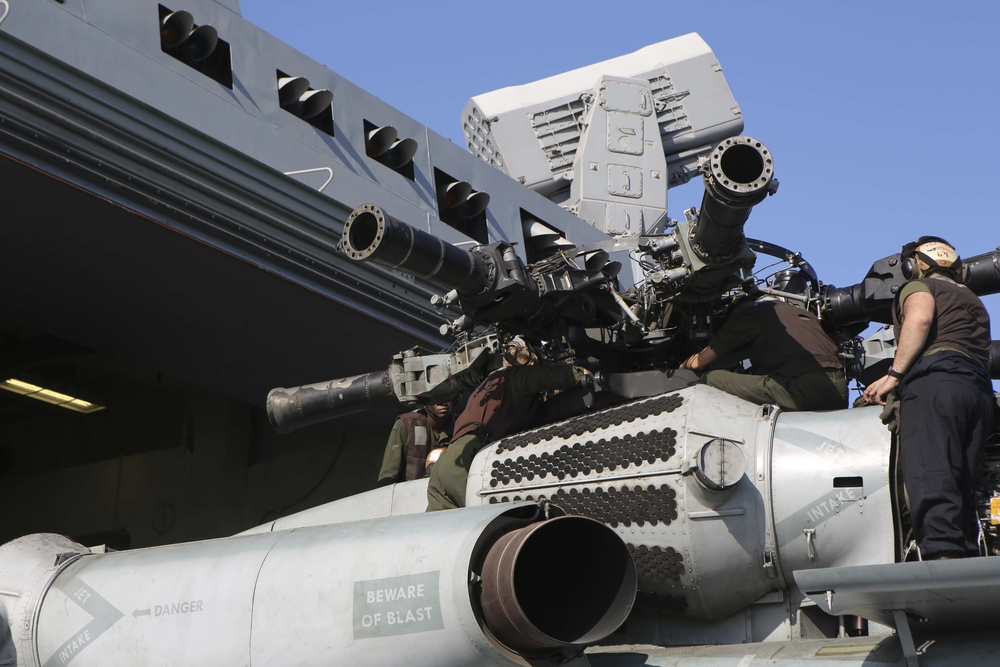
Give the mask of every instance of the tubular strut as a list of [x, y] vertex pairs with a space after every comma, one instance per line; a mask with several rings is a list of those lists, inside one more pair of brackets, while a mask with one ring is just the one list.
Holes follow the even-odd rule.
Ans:
[[911, 631], [910, 631], [908, 619], [905, 610], [892, 610], [893, 619], [903, 652], [907, 667], [920, 667], [919, 659]]

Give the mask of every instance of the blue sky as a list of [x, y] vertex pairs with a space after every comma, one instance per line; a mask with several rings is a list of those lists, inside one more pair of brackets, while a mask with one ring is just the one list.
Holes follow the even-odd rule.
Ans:
[[[951, 2], [868, 0], [807, 1], [663, 0], [629, 3], [586, 0], [564, 3], [515, 0], [470, 3], [441, 1], [345, 3], [316, 0], [240, 0], [245, 18], [461, 146], [460, 112], [471, 96], [508, 86], [522, 84], [624, 54], [671, 37], [697, 31], [714, 50], [745, 119], [745, 132], [769, 145], [781, 190], [756, 208], [745, 228], [748, 235], [800, 251], [827, 284], [846, 286], [861, 280], [873, 261], [899, 250], [902, 243], [924, 234], [942, 235], [966, 258], [1000, 247], [997, 199], [1000, 194], [1000, 74], [1000, 2], [959, 0]], [[669, 192], [669, 215], [682, 219], [683, 209], [700, 204], [701, 185], [692, 183]], [[1000, 294], [984, 298], [995, 322], [1000, 323]], [[1000, 339], [1000, 324], [993, 324], [993, 336]]]

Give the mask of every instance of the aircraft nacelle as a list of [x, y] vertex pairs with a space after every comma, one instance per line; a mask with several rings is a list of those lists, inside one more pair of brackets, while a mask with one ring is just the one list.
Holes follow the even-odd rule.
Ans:
[[[824, 582], [840, 582], [840, 572], [855, 572], [852, 582], [876, 566], [925, 565], [904, 562], [908, 528], [900, 482], [895, 471], [897, 443], [880, 420], [880, 406], [825, 412], [785, 412], [773, 406], [758, 406], [704, 385], [695, 385], [580, 415], [502, 439], [481, 450], [473, 461], [466, 494], [468, 504], [496, 507], [523, 501], [546, 502], [569, 514], [588, 517], [611, 527], [625, 543], [638, 571], [636, 603], [627, 623], [608, 640], [618, 644], [678, 645], [786, 641], [889, 632], [883, 611], [827, 613], [816, 598]], [[382, 513], [422, 513], [426, 505], [426, 479], [381, 488], [276, 522], [275, 529], [378, 516]], [[980, 516], [988, 552], [996, 555], [999, 542], [989, 500], [1000, 495], [1000, 458], [994, 446], [987, 449], [987, 470], [979, 482]], [[941, 586], [963, 585], [961, 573]], [[807, 590], [800, 582], [804, 573], [814, 573]], [[913, 576], [918, 580], [938, 575], [923, 570]]]
[[571, 661], [585, 645], [606, 636], [624, 621], [635, 594], [635, 570], [626, 548], [610, 529], [583, 517], [547, 516], [537, 504], [524, 503], [456, 512], [307, 526], [285, 530], [259, 530], [228, 538], [123, 552], [95, 553], [63, 536], [32, 534], [0, 546], [0, 609], [11, 631], [0, 639], [0, 664], [129, 667], [142, 664], [177, 665], [283, 665], [380, 664], [405, 658], [410, 666], [517, 665]]
[[526, 500], [549, 501], [569, 513], [591, 517], [616, 529], [631, 551], [638, 570], [639, 608], [703, 620], [721, 619], [770, 593], [794, 586], [793, 571], [806, 569], [895, 562], [897, 550], [893, 518], [894, 496], [890, 434], [878, 419], [879, 408], [813, 413], [782, 412], [771, 406], [757, 406], [702, 384], [676, 392], [628, 403], [503, 439], [484, 449], [476, 458], [470, 476], [467, 501], [492, 504]]

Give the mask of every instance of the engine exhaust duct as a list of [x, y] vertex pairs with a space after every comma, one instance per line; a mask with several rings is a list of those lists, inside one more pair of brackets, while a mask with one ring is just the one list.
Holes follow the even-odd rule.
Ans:
[[[122, 552], [95, 553], [63, 536], [43, 534], [31, 535], [0, 546], [0, 611], [11, 634], [0, 637], [0, 650], [15, 649], [19, 665], [130, 667], [136, 664], [351, 666], [372, 663], [372, 655], [405, 656], [409, 667], [455, 667], [522, 664], [515, 656], [546, 656], [605, 637], [627, 618], [635, 593], [635, 569], [626, 546], [611, 529], [591, 519], [566, 515], [545, 521], [539, 504], [524, 503], [313, 526], [269, 533], [267, 525], [230, 538]], [[584, 582], [599, 595], [592, 598], [574, 590]]]

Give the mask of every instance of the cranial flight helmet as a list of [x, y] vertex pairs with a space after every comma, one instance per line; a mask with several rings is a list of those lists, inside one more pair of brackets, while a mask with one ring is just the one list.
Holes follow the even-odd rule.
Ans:
[[911, 278], [922, 278], [934, 272], [942, 272], [960, 282], [964, 282], [966, 275], [965, 267], [955, 248], [947, 241], [939, 237], [929, 236], [923, 236], [918, 239], [903, 246], [901, 254], [904, 260], [903, 271]]

